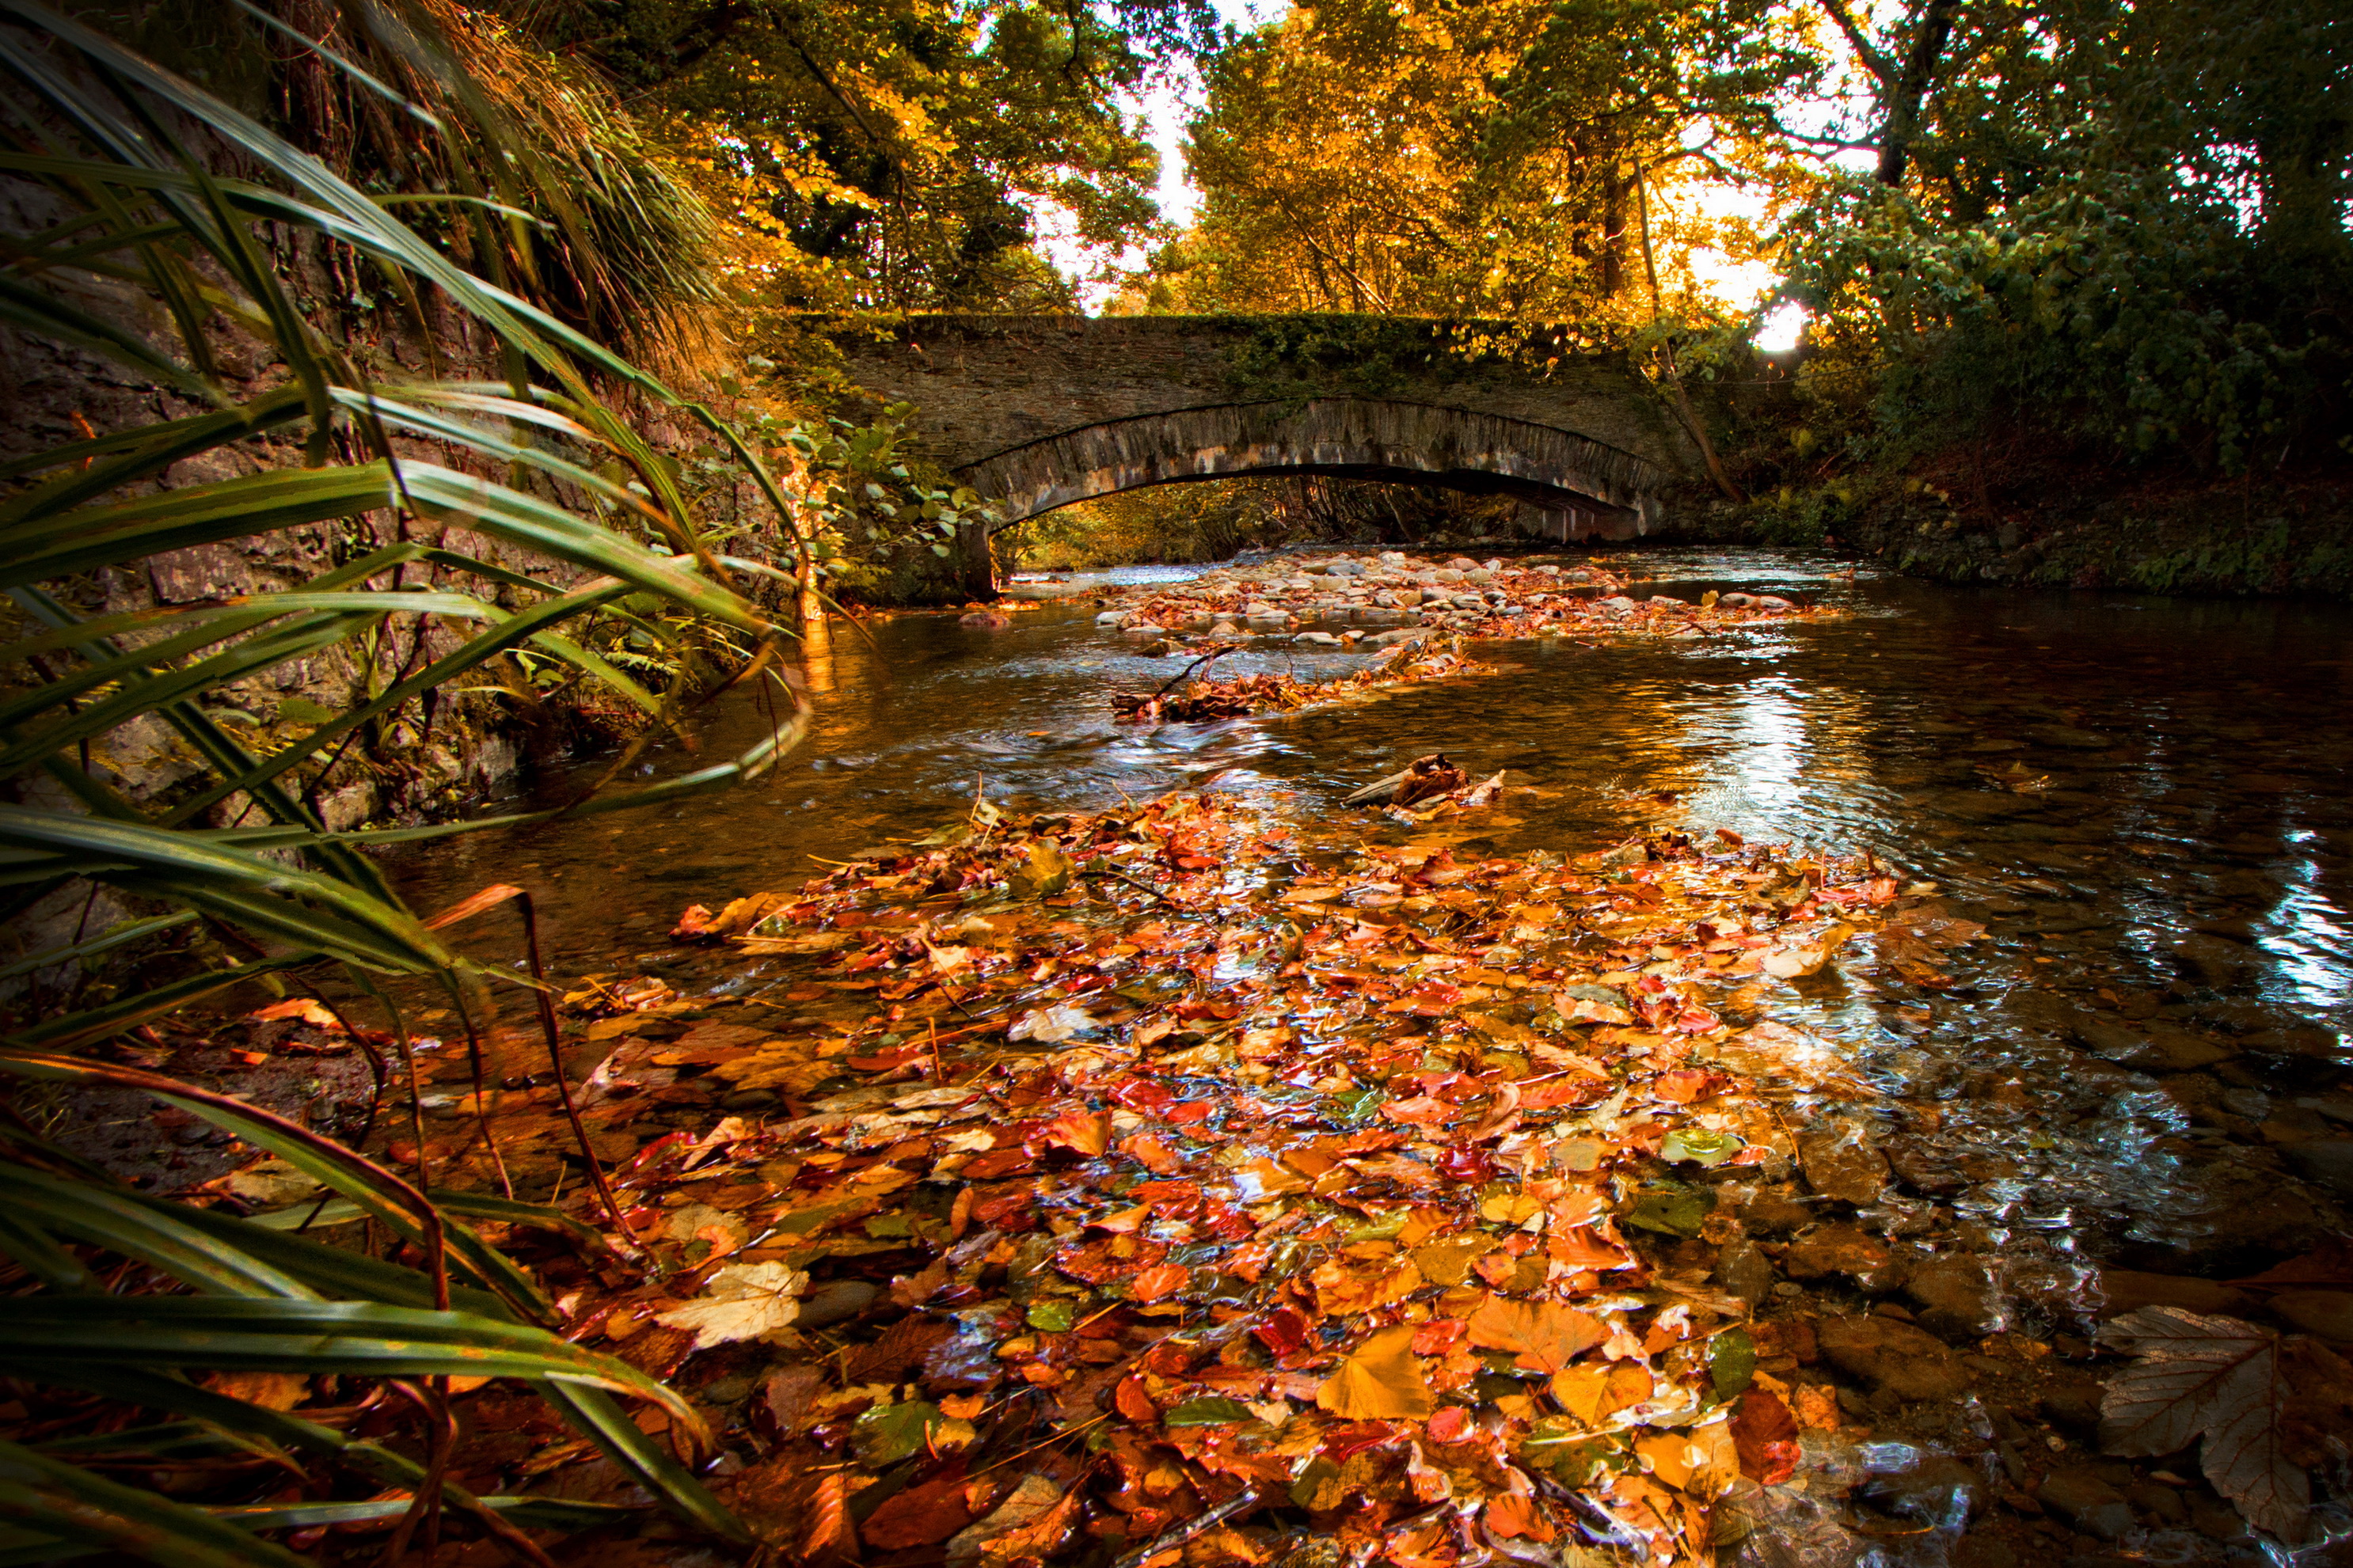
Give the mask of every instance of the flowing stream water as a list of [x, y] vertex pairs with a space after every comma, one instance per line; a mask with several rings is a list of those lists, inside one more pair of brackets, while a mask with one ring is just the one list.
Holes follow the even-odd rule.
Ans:
[[[963, 815], [979, 789], [1002, 806], [1086, 810], [1205, 782], [1332, 819], [1345, 791], [1431, 751], [1518, 785], [1474, 847], [1582, 852], [1642, 831], [1715, 832], [1879, 855], [1987, 934], [1938, 958], [1949, 984], [1825, 972], [1798, 984], [1797, 1010], [1879, 1094], [1841, 1111], [1888, 1154], [1909, 1198], [1890, 1197], [1877, 1222], [2000, 1259], [1997, 1321], [2068, 1341], [2097, 1312], [2097, 1266], [2227, 1279], [2305, 1249], [2343, 1223], [2331, 1205], [2353, 1199], [2353, 614], [2343, 607], [1928, 585], [1794, 552], [1620, 552], [1607, 563], [1685, 598], [1712, 586], [1788, 593], [1851, 610], [1849, 616], [1677, 643], [1482, 645], [1482, 672], [1339, 707], [1203, 727], [1113, 725], [1109, 693], [1160, 687], [1182, 668], [1071, 605], [1021, 611], [1000, 631], [920, 614], [842, 632], [809, 675], [818, 712], [809, 744], [765, 779], [659, 810], [442, 843], [405, 863], [408, 892], [429, 909], [501, 879], [537, 889], [561, 971], [667, 973], [683, 988], [713, 984], [712, 963], [665, 941], [682, 906], [794, 885], [834, 861]], [[748, 703], [716, 717], [699, 759], [657, 754], [651, 772], [697, 765], [749, 743], [766, 720]], [[1360, 656], [1280, 649], [1236, 655], [1226, 668], [1338, 673]]]

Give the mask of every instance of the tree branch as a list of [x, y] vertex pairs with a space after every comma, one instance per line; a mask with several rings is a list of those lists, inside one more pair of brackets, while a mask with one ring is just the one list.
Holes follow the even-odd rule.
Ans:
[[1873, 45], [1847, 8], [1843, 0], [1819, 0], [1820, 5], [1844, 34], [1862, 63], [1885, 87], [1893, 87], [1896, 69], [1894, 62]]
[[1917, 133], [1922, 105], [1952, 30], [1960, 0], [1928, 0], [1891, 104], [1882, 136], [1877, 176], [1881, 184], [1893, 187], [1902, 184], [1910, 144]]

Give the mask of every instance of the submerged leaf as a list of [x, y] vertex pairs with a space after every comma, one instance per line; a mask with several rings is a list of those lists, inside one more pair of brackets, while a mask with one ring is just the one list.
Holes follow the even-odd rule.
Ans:
[[2202, 1436], [2201, 1466], [2209, 1480], [2249, 1521], [2292, 1544], [2304, 1537], [2310, 1507], [2310, 1478], [2284, 1451], [2278, 1417], [2285, 1392], [2280, 1385], [2277, 1339], [2235, 1318], [2196, 1314], [2172, 1307], [2147, 1307], [2119, 1317], [2102, 1328], [2102, 1342], [2137, 1359], [2109, 1381], [2102, 1405], [2101, 1443], [2106, 1452], [2131, 1458], [2175, 1453]]

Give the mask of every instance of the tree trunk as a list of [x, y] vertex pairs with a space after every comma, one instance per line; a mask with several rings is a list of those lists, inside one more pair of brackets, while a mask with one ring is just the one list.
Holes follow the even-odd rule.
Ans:
[[1900, 186], [1906, 170], [1910, 146], [1918, 132], [1922, 109], [1936, 67], [1948, 42], [1960, 0], [1929, 0], [1899, 78], [1890, 86], [1886, 117], [1881, 138], [1877, 178], [1884, 186]]

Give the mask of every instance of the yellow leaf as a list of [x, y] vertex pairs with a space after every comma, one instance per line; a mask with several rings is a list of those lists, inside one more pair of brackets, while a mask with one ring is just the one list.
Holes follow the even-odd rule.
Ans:
[[1318, 1390], [1317, 1405], [1343, 1419], [1422, 1419], [1436, 1412], [1437, 1402], [1410, 1348], [1417, 1329], [1414, 1324], [1402, 1324], [1380, 1331], [1368, 1338]]

